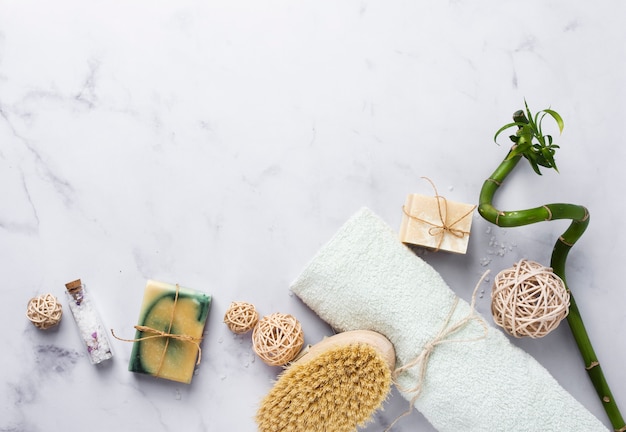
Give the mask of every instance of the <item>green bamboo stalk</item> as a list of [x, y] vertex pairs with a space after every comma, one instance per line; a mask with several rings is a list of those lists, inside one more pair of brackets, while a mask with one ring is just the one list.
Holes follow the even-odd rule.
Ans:
[[[589, 214], [586, 208], [580, 205], [557, 203], [523, 210], [507, 211], [498, 210], [493, 204], [494, 197], [500, 186], [522, 158], [527, 159], [539, 175], [539, 165], [557, 169], [553, 157], [556, 146], [552, 145], [552, 138], [541, 134], [541, 118], [533, 117], [526, 106], [527, 118], [524, 111], [518, 111], [513, 115], [514, 123], [506, 125], [496, 133], [496, 137], [504, 130], [515, 125], [519, 128], [515, 136], [510, 137], [514, 143], [506, 157], [483, 185], [480, 193], [478, 211], [483, 218], [499, 227], [518, 227], [544, 221], [563, 219], [573, 220], [566, 231], [559, 237], [554, 246], [551, 258], [551, 266], [555, 274], [562, 279], [570, 295], [570, 308], [567, 320], [583, 360], [588, 375], [615, 431], [620, 432], [626, 431], [626, 425], [612, 394], [585, 327], [579, 310], [566, 280], [565, 269], [567, 256], [572, 247], [584, 233], [589, 223]], [[540, 113], [552, 115], [562, 130], [562, 120], [558, 114], [550, 110], [544, 110]], [[531, 146], [533, 138], [540, 142]]]

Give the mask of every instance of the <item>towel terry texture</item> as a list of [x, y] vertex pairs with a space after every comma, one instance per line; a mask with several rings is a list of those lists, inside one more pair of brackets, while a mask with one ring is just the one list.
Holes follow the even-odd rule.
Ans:
[[[395, 232], [371, 210], [363, 208], [347, 221], [329, 242], [322, 248], [292, 285], [291, 290], [325, 321], [338, 331], [364, 329], [376, 331], [386, 336], [396, 348], [397, 367], [405, 365], [419, 355], [427, 344], [434, 339], [445, 324], [449, 313], [453, 310], [450, 326], [472, 313], [471, 306], [460, 298], [454, 309], [456, 296], [437, 272], [400, 242]], [[427, 365], [421, 393], [414, 405], [439, 432], [554, 431], [607, 432], [607, 428], [565, 390], [558, 383], [545, 368], [524, 351], [514, 346], [500, 330], [490, 325], [486, 336], [482, 325], [474, 319], [448, 338], [457, 342], [440, 344], [434, 348]], [[403, 372], [397, 380], [402, 388], [412, 388], [418, 381], [421, 370], [417, 367]], [[414, 394], [401, 391], [409, 402]]]

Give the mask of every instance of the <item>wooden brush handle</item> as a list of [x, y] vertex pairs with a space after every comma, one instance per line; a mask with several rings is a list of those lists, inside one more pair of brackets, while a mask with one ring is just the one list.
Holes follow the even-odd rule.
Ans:
[[396, 359], [395, 354], [395, 350], [392, 344], [386, 337], [379, 333], [368, 330], [355, 330], [340, 333], [326, 338], [311, 347], [298, 358], [297, 363], [302, 363], [314, 358], [320, 354], [334, 348], [348, 346], [352, 344], [364, 343], [373, 347], [380, 353], [392, 372], [395, 368]]

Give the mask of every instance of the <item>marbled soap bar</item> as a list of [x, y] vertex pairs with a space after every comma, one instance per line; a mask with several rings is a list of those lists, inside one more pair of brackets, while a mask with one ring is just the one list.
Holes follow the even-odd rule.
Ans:
[[181, 286], [149, 280], [146, 285], [138, 322], [136, 335], [129, 364], [129, 371], [147, 374], [184, 383], [191, 382], [200, 351], [200, 343], [212, 300], [209, 295]]

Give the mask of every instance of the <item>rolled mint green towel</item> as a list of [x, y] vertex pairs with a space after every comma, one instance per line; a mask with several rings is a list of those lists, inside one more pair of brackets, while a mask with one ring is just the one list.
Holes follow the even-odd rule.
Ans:
[[[400, 242], [396, 233], [376, 215], [365, 207], [352, 216], [316, 255], [293, 284], [290, 289], [325, 321], [338, 331], [364, 329], [376, 331], [386, 336], [395, 346], [398, 368], [407, 365], [420, 355], [444, 328], [452, 328], [458, 323], [464, 323], [456, 332], [443, 338], [455, 342], [438, 344], [430, 352], [430, 357], [423, 370], [417, 365], [402, 372], [397, 378], [398, 389], [409, 402], [416, 393], [409, 391], [421, 383], [421, 392], [413, 404], [439, 432], [555, 431], [606, 432], [607, 428], [564, 389], [558, 383], [545, 368], [524, 351], [513, 345], [500, 330], [488, 325], [466, 302], [456, 296], [437, 272]], [[475, 318], [464, 321], [469, 315]]]

